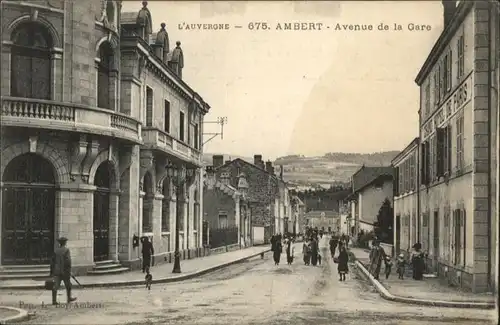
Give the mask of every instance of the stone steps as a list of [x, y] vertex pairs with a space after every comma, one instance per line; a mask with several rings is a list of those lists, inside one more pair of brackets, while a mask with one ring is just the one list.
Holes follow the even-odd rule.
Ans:
[[116, 274], [126, 272], [130, 270], [129, 268], [125, 267], [124, 267], [117, 261], [109, 260], [105, 260], [107, 261], [100, 261], [95, 263], [96, 265], [93, 270], [88, 272], [88, 275], [101, 275]]
[[11, 266], [1, 266], [0, 271], [0, 280], [13, 280], [42, 279], [50, 277], [50, 265], [13, 265]]

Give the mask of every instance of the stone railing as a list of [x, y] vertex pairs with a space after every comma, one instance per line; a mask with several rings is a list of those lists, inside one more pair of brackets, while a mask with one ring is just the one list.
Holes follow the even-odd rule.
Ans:
[[154, 127], [146, 127], [142, 129], [142, 137], [145, 145], [164, 151], [169, 154], [172, 154], [176, 156], [181, 159], [187, 160], [197, 165], [201, 165], [201, 155], [199, 151], [178, 140], [174, 138], [169, 134], [165, 132]]
[[35, 128], [77, 131], [121, 138], [137, 143], [141, 143], [140, 126], [140, 122], [130, 117], [120, 113], [109, 110], [77, 104], [51, 101], [47, 100], [26, 98], [19, 98], [2, 96], [2, 105], [1, 109], [2, 125], [9, 126], [14, 126]]

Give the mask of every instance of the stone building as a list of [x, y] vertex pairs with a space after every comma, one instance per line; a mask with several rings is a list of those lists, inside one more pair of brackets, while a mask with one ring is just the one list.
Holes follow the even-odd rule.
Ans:
[[[1, 263], [5, 269], [10, 265], [47, 265], [57, 237], [66, 236], [72, 253], [74, 273], [81, 274], [103, 269], [121, 271], [139, 264], [139, 247], [133, 247], [133, 236], [152, 236], [158, 263], [170, 260], [174, 241], [175, 199], [182, 200], [183, 212], [181, 220], [182, 249], [186, 257], [199, 254], [200, 233], [198, 229], [202, 217], [199, 212], [202, 207], [200, 165], [202, 121], [210, 106], [182, 80], [183, 55], [180, 45], [170, 50], [167, 31], [162, 26], [152, 43], [149, 38], [154, 28], [146, 1], [136, 13], [121, 13], [121, 1], [42, 1], [2, 1], [2, 63], [1, 67], [2, 117], [1, 197], [2, 205]], [[185, 190], [180, 198], [173, 196], [173, 184], [165, 166], [172, 166], [181, 171], [188, 170], [184, 184], [179, 183]]]
[[248, 185], [244, 174], [239, 174], [238, 179], [237, 188], [230, 185], [229, 173], [222, 173], [219, 179], [215, 174], [212, 166], [208, 166], [205, 178], [203, 193], [203, 208], [204, 222], [207, 223], [208, 235], [208, 245], [211, 249], [223, 246], [236, 245], [239, 247], [247, 247], [252, 245], [251, 234], [251, 223], [250, 203], [251, 198], [247, 195]]
[[495, 150], [497, 138], [498, 79], [493, 78], [494, 72], [498, 74], [499, 24], [498, 4], [486, 1], [469, 2], [443, 1], [444, 13], [444, 29], [432, 49], [415, 80], [420, 88], [421, 96], [419, 115], [420, 123], [419, 198], [420, 218], [420, 239], [429, 256], [429, 268], [454, 285], [476, 291], [486, 291], [492, 289], [496, 279], [495, 270], [497, 252], [496, 201], [495, 191], [497, 156]]
[[394, 188], [394, 242], [395, 253], [405, 252], [409, 252], [414, 244], [419, 242], [418, 201], [418, 170], [419, 138], [415, 138], [410, 144], [395, 157], [391, 162], [395, 169]]
[[[213, 166], [215, 175], [219, 179], [224, 175], [229, 178], [229, 184], [236, 188], [238, 183], [240, 174], [244, 174], [248, 184], [248, 196], [252, 202], [250, 204], [252, 223], [252, 240], [253, 244], [259, 244], [268, 242], [272, 234], [278, 233], [280, 216], [280, 210], [284, 210], [284, 204], [281, 203], [280, 186], [279, 179], [275, 174], [274, 168], [271, 162], [264, 163], [261, 155], [254, 155], [254, 165], [241, 159], [235, 159], [224, 163], [222, 155], [213, 155]], [[283, 195], [283, 188], [281, 193]]]

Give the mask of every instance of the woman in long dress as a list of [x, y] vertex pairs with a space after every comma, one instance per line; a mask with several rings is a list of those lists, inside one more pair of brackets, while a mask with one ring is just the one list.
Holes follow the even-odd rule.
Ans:
[[302, 249], [303, 255], [303, 260], [305, 265], [309, 265], [310, 263], [310, 243], [308, 239], [307, 238], [303, 245], [303, 251]]
[[338, 267], [338, 272], [340, 277], [340, 281], [345, 281], [345, 277], [348, 272], [348, 256], [345, 245], [341, 245], [339, 246]]
[[416, 280], [422, 280], [425, 267], [424, 256], [423, 252], [421, 250], [421, 245], [420, 243], [416, 243], [413, 247], [413, 251], [411, 255], [411, 261], [413, 272], [413, 279]]
[[311, 264], [314, 266], [316, 266], [318, 262], [318, 247], [317, 240], [315, 239], [313, 239], [311, 243]]
[[275, 247], [273, 251], [273, 260], [274, 258], [275, 265], [279, 265], [281, 255], [282, 251], [282, 245], [280, 240], [277, 240], [275, 243]]

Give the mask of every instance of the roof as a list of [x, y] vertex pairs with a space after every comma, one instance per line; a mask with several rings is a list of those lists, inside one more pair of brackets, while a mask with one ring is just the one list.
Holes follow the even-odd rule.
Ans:
[[216, 170], [227, 167], [227, 166], [231, 165], [236, 162], [241, 162], [259, 171], [269, 175], [275, 179], [275, 180], [280, 181], [280, 180], [275, 174], [271, 173], [270, 173], [264, 169], [257, 166], [251, 163], [240, 158], [236, 158], [236, 159], [229, 161], [228, 161], [222, 165], [216, 168], [213, 169]]
[[446, 26], [436, 42], [422, 67], [416, 77], [415, 81], [420, 87], [432, 69], [439, 58], [440, 55], [448, 45], [451, 39], [459, 28], [474, 5], [475, 1], [460, 1], [456, 9], [454, 16], [448, 25]]
[[391, 164], [394, 166], [396, 164], [408, 153], [413, 150], [415, 146], [418, 146], [419, 140], [421, 138], [417, 137], [415, 138], [414, 138], [410, 144], [409, 144], [399, 153], [391, 160]]
[[392, 178], [394, 177], [394, 169], [392, 166], [382, 167], [370, 167], [362, 166], [352, 177], [352, 189], [353, 193], [355, 193], [370, 185], [381, 177], [384, 176]]

